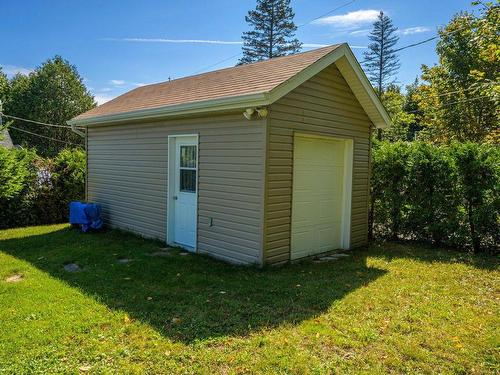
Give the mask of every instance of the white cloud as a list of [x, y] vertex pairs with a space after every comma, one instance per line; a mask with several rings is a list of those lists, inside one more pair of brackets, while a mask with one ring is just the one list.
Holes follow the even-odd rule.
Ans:
[[114, 99], [115, 96], [103, 94], [95, 94], [94, 97], [95, 100], [98, 104], [99, 105], [103, 104], [113, 99]]
[[403, 35], [410, 35], [419, 33], [423, 33], [431, 31], [432, 30], [428, 27], [422, 26], [415, 26], [417, 27], [412, 27], [399, 30], [399, 32]]
[[96, 91], [103, 92], [109, 92], [113, 90], [113, 89], [108, 87], [104, 87], [99, 89]]
[[126, 84], [126, 81], [122, 80], [113, 79], [108, 82], [111, 84], [117, 86], [122, 86]]
[[303, 43], [302, 46], [304, 48], [318, 48], [327, 47], [330, 45], [326, 44], [310, 43]]
[[349, 33], [349, 35], [354, 36], [365, 36], [369, 35], [371, 30], [369, 29], [362, 29], [360, 30], [356, 30]]
[[12, 77], [16, 75], [16, 74], [20, 74], [27, 75], [33, 72], [33, 70], [31, 69], [19, 66], [11, 65], [6, 65], [0, 64], [0, 67], [2, 67], [2, 71], [9, 77]]
[[379, 10], [369, 9], [365, 10], [360, 10], [349, 12], [345, 14], [341, 15], [335, 15], [321, 18], [313, 22], [314, 24], [323, 25], [330, 25], [339, 28], [352, 28], [357, 27], [361, 25], [369, 23], [373, 23], [377, 18], [380, 12]]
[[241, 41], [235, 41], [213, 40], [191, 39], [176, 39], [154, 38], [104, 38], [101, 40], [108, 41], [130, 42], [149, 43], [179, 43], [202, 44], [207, 44], [230, 45], [240, 45], [244, 43]]
[[[326, 44], [308, 43], [303, 43], [302, 46], [304, 48], [319, 48], [326, 47], [330, 46], [330, 44]], [[363, 49], [367, 48], [366, 46], [350, 45], [348, 46], [352, 49]]]

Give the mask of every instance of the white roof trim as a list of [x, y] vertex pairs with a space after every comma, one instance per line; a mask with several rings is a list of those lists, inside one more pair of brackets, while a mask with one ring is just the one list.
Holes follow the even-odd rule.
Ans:
[[152, 120], [172, 116], [198, 114], [211, 112], [270, 105], [330, 65], [335, 63], [363, 108], [376, 127], [384, 128], [390, 124], [390, 118], [348, 45], [343, 44], [288, 80], [266, 93], [258, 93], [193, 102], [134, 111], [79, 119], [74, 119], [67, 121], [68, 125], [83, 126], [98, 124], [127, 122], [135, 120]]

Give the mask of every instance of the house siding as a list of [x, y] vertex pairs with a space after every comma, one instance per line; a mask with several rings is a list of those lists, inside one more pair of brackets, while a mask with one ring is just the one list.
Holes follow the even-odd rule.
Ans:
[[265, 188], [264, 263], [271, 264], [287, 262], [290, 258], [293, 154], [294, 132], [298, 132], [353, 139], [353, 171], [351, 221], [351, 248], [361, 246], [367, 243], [369, 182], [369, 162], [371, 122], [336, 66], [332, 65], [327, 68], [286, 95], [270, 107], [268, 125], [267, 168], [267, 177]]
[[[199, 134], [198, 226], [197, 250], [233, 263], [246, 264], [260, 264], [262, 260], [263, 236], [263, 218], [266, 121], [262, 120], [249, 122], [239, 113], [202, 119], [176, 120], [148, 123], [101, 126], [89, 126], [87, 138], [88, 160], [87, 195], [89, 201], [102, 203], [104, 221], [111, 226], [134, 232], [146, 237], [166, 240], [167, 211], [168, 136], [178, 134]], [[212, 217], [213, 225], [208, 225]]]

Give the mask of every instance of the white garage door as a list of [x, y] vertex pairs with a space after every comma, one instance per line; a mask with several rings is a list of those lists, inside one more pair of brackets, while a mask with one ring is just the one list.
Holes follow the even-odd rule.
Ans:
[[291, 258], [295, 259], [345, 247], [345, 230], [350, 230], [344, 214], [348, 208], [350, 212], [350, 194], [344, 194], [350, 187], [346, 180], [352, 175], [346, 168], [352, 168], [348, 152], [351, 147], [347, 141], [326, 138], [310, 137], [296, 134], [294, 141], [293, 194], [292, 213], [291, 246]]

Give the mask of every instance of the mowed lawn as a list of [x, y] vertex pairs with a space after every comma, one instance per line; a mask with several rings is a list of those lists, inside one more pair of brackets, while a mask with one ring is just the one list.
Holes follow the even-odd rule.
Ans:
[[[258, 269], [231, 266], [208, 258], [174, 251], [163, 257], [150, 256], [164, 245], [116, 231], [85, 235], [65, 225], [57, 225], [0, 231], [0, 373], [183, 373], [315, 373], [465, 373], [499, 373], [500, 320], [499, 297], [500, 277], [498, 258], [491, 256], [472, 256], [454, 251], [402, 244], [388, 243], [355, 250], [350, 257], [327, 263], [304, 262], [277, 268]], [[77, 263], [84, 270], [70, 274], [62, 267], [69, 262]]]

